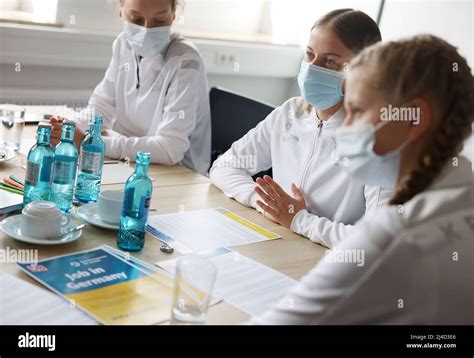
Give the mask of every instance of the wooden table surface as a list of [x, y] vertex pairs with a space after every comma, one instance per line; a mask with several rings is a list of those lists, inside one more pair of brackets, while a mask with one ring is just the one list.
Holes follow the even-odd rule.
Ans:
[[[169, 213], [219, 207], [224, 207], [253, 222], [269, 230], [281, 235], [282, 239], [233, 247], [232, 249], [246, 256], [281, 272], [295, 279], [299, 279], [314, 266], [324, 254], [325, 248], [310, 241], [268, 220], [255, 210], [244, 206], [227, 197], [206, 178], [182, 166], [169, 167], [158, 165], [150, 165], [149, 175], [154, 179], [154, 184], [150, 216], [159, 213]], [[116, 247], [116, 240], [117, 232], [99, 229], [91, 225], [87, 225], [80, 239], [70, 244], [54, 246], [37, 246], [16, 241], [0, 232], [0, 249], [37, 249], [39, 259], [77, 252], [93, 248], [105, 244]], [[249, 318], [247, 314], [222, 301], [208, 310], [207, 324], [237, 324], [243, 322]], [[144, 249], [140, 252], [132, 255], [151, 264], [180, 256], [178, 252], [171, 254], [165, 254], [160, 251], [160, 242], [147, 233]], [[13, 160], [0, 166], [0, 178], [13, 174], [23, 179], [25, 174], [20, 165], [25, 165], [25, 158], [21, 155], [19, 161]], [[18, 269], [14, 263], [0, 263], [0, 270], [37, 285], [38, 283]], [[35, 125], [26, 125], [23, 138], [32, 138], [36, 129]], [[108, 190], [112, 189], [123, 190], [124, 185], [114, 185], [102, 185], [101, 190]]]

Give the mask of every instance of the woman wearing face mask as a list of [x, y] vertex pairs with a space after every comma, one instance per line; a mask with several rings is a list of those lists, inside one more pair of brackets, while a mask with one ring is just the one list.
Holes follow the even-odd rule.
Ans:
[[[89, 109], [104, 116], [104, 129], [112, 130], [115, 135], [104, 137], [106, 145], [106, 156], [117, 159], [134, 158], [137, 151], [151, 152], [151, 162], [168, 165], [182, 164], [202, 174], [206, 173], [210, 163], [210, 113], [207, 82], [203, 62], [195, 46], [176, 33], [170, 31], [174, 20], [178, 0], [120, 0], [120, 14], [124, 24], [124, 29], [113, 44], [112, 59], [103, 80], [96, 88], [89, 101]], [[83, 119], [78, 121], [75, 142], [79, 145], [88, 126], [89, 114], [83, 113]], [[53, 120], [54, 130], [52, 142], [56, 145], [61, 135], [60, 120]]]
[[[312, 28], [305, 57], [297, 80], [303, 97], [292, 98], [278, 108], [241, 139], [233, 144], [231, 148], [213, 164], [210, 173], [210, 180], [227, 195], [243, 204], [264, 212], [271, 219], [301, 235], [308, 237], [313, 241], [331, 247], [341, 240], [357, 221], [367, 212], [386, 202], [391, 194], [390, 190], [382, 189], [378, 186], [367, 186], [354, 181], [340, 167], [335, 165], [335, 145], [333, 138], [334, 130], [340, 126], [345, 115], [343, 107], [343, 76], [344, 64], [365, 47], [381, 40], [380, 32], [375, 22], [365, 13], [349, 9], [340, 9], [331, 12], [321, 18]], [[251, 176], [271, 167], [273, 171], [273, 179], [267, 176], [257, 179], [257, 187]], [[244, 168], [234, 166], [250, 156], [254, 157], [255, 166]]]
[[[410, 39], [374, 46], [364, 51], [351, 62], [347, 76], [345, 104], [347, 115], [344, 126], [336, 132], [337, 152], [349, 174], [357, 180], [371, 185], [396, 181], [397, 189], [388, 206], [379, 209], [367, 216], [347, 238], [331, 250], [291, 291], [280, 303], [252, 322], [263, 324], [474, 324], [474, 191], [471, 164], [466, 158], [459, 156], [464, 140], [470, 135], [474, 116], [474, 81], [470, 68], [454, 47], [434, 36], [422, 35]], [[388, 108], [403, 109], [406, 117], [385, 116]]]

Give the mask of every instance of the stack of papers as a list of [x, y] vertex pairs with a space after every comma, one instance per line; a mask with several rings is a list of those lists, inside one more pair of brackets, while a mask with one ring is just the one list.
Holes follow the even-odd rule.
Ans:
[[8, 192], [4, 190], [0, 190], [0, 214], [2, 214], [21, 209], [23, 207], [22, 202], [23, 204], [23, 196], [18, 194]]
[[0, 325], [95, 325], [96, 321], [66, 301], [54, 294], [8, 274], [0, 272]]
[[[221, 248], [198, 254], [207, 258], [216, 265], [218, 270], [214, 293], [222, 298], [227, 302], [247, 313], [251, 315], [259, 315], [276, 303], [296, 284], [296, 281], [285, 275], [229, 249], [225, 248]], [[178, 259], [180, 258], [156, 263], [156, 265], [173, 273], [174, 273]]]
[[268, 231], [257, 225], [223, 208], [215, 208], [181, 213], [157, 215], [148, 218], [147, 231], [160, 240], [172, 246], [180, 252], [185, 253], [205, 251], [221, 247], [228, 247], [265, 241], [281, 238], [278, 234]]

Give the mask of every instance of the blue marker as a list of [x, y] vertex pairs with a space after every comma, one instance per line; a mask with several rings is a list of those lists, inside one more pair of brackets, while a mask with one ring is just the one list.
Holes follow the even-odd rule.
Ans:
[[148, 168], [150, 161], [150, 153], [138, 152], [136, 158], [136, 166], [134, 172], [127, 181], [125, 187], [124, 200], [122, 208], [122, 212], [120, 222], [120, 227], [117, 240], [117, 244], [120, 249], [130, 251], [139, 251], [143, 249], [145, 238], [145, 230], [152, 193], [152, 182], [148, 175]]

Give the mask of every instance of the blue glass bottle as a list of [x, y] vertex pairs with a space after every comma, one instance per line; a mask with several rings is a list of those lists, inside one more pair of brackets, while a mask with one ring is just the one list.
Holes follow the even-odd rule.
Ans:
[[127, 181], [125, 185], [125, 190], [120, 223], [120, 227], [117, 240], [117, 244], [120, 249], [128, 251], [139, 251], [143, 249], [145, 238], [145, 232], [152, 192], [152, 182], [148, 175], [148, 168], [150, 161], [150, 153], [142, 152], [138, 152], [136, 156], [136, 166], [134, 172]]
[[62, 123], [62, 137], [60, 142], [55, 149], [54, 166], [53, 165], [51, 201], [55, 203], [63, 213], [69, 213], [72, 207], [74, 188], [76, 177], [78, 157], [78, 150], [74, 142], [75, 122], [67, 120]]
[[54, 152], [50, 145], [50, 137], [52, 128], [50, 124], [45, 122], [41, 122], [38, 127], [37, 134], [37, 142], [30, 150], [27, 157], [26, 171], [23, 201], [24, 205], [37, 200], [50, 200], [51, 186], [51, 178], [52, 166], [54, 159]]
[[98, 201], [105, 153], [105, 144], [101, 135], [102, 125], [102, 115], [96, 115], [90, 123], [90, 128], [81, 144], [79, 164], [76, 188], [75, 193], [75, 198], [78, 202], [85, 203], [94, 203]]

